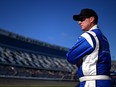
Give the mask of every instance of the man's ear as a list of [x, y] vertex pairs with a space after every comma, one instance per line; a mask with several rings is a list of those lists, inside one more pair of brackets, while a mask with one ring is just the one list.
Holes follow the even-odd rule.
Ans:
[[93, 22], [94, 22], [95, 18], [94, 17], [90, 17], [90, 21]]

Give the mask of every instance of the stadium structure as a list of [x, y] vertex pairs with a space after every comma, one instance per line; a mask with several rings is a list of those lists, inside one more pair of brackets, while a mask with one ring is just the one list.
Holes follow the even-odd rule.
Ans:
[[[66, 59], [66, 54], [68, 50], [68, 48], [63, 47], [54, 45], [44, 42], [37, 40], [36, 40], [19, 35], [2, 29], [0, 29], [0, 78], [6, 78], [25, 79], [31, 79], [48, 80], [73, 81], [78, 81], [76, 73], [77, 69], [77, 67], [73, 65], [70, 64]], [[112, 67], [111, 71], [114, 72], [116, 68], [116, 62], [114, 61], [112, 61]]]

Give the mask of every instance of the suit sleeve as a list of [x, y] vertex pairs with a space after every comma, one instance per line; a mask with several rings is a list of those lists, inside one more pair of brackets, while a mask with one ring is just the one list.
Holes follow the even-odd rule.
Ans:
[[74, 46], [70, 49], [69, 50], [66, 55], [68, 62], [70, 62], [72, 64], [77, 64], [80, 60], [81, 59], [85, 56], [91, 53], [91, 51], [92, 53], [95, 47], [95, 41], [94, 37], [93, 37], [87, 33], [85, 33], [81, 35]]

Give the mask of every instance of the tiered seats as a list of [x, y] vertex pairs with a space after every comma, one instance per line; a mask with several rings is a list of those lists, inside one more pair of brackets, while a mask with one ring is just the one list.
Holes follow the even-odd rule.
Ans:
[[[1, 67], [0, 74], [2, 75], [6, 75], [6, 76], [8, 75], [28, 77], [34, 77], [38, 76], [42, 78], [59, 78], [59, 79], [65, 76], [65, 77], [70, 76], [70, 80], [71, 79], [71, 75], [72, 71], [77, 67], [75, 66], [74, 66], [68, 63], [66, 59], [67, 58], [65, 58], [54, 56], [43, 54], [31, 52], [25, 51], [20, 50], [7, 47], [1, 46], [0, 47], [0, 63]], [[10, 73], [9, 74], [9, 69], [10, 71], [11, 72], [12, 70], [12, 73]], [[33, 70], [34, 74], [32, 72]]]
[[37, 68], [39, 69], [39, 68], [54, 70], [59, 70], [63, 71], [62, 70], [71, 72], [74, 68], [74, 66], [70, 65], [65, 58], [60, 58], [52, 56], [40, 54], [29, 53], [27, 52], [18, 51], [14, 49], [12, 49], [1, 47], [0, 54], [1, 52], [1, 59], [0, 57], [1, 63], [5, 63], [13, 65], [22, 66]]
[[111, 68], [111, 72], [116, 72], [116, 61], [112, 61]]

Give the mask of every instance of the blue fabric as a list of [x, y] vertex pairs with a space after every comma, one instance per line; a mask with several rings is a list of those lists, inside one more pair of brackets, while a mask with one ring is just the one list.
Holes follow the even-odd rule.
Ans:
[[111, 80], [97, 80], [96, 83], [96, 87], [113, 87], [113, 84]]
[[68, 62], [70, 62], [72, 64], [77, 64], [82, 57], [84, 57], [84, 55], [86, 55], [92, 52], [94, 49], [88, 42], [85, 38], [81, 37], [80, 36], [76, 43], [72, 48], [72, 50], [71, 48], [67, 54], [67, 58]]
[[95, 32], [99, 40], [100, 47], [99, 50], [99, 58], [97, 66], [97, 74], [108, 75], [110, 75], [111, 61], [111, 57], [109, 48], [109, 44], [107, 39], [102, 33], [99, 29], [96, 29], [92, 31]]

